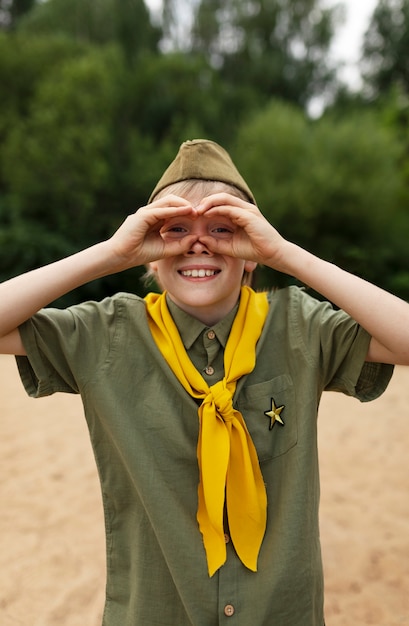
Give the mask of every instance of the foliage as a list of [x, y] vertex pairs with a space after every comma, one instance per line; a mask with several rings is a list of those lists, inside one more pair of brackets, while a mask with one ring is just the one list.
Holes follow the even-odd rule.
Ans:
[[[12, 38], [0, 37], [0, 46], [7, 52], [0, 61], [0, 74], [9, 85], [9, 102], [5, 101], [1, 116], [2, 146], [0, 158], [0, 191], [4, 208], [0, 223], [3, 241], [23, 241], [20, 234], [25, 223], [39, 242], [30, 246], [30, 253], [21, 256], [17, 264], [15, 255], [9, 254], [6, 243], [0, 251], [3, 278], [43, 263], [44, 255], [51, 261], [58, 247], [52, 243], [61, 237], [61, 251], [77, 249], [109, 236], [129, 212], [146, 203], [150, 191], [187, 132], [191, 136], [210, 136], [219, 125], [221, 137], [231, 126], [224, 117], [220, 85], [214, 71], [202, 59], [185, 55], [145, 56], [137, 63], [137, 71], [125, 64], [117, 46], [98, 48], [64, 39], [31, 37], [16, 35]], [[135, 273], [119, 277], [127, 289], [135, 290]], [[20, 65], [29, 75], [27, 81], [21, 81], [19, 70]], [[101, 294], [114, 281], [107, 279], [101, 283]], [[50, 63], [43, 63], [48, 51]], [[42, 226], [31, 230], [33, 223]], [[44, 237], [38, 235], [42, 227]]]
[[[46, 220], [51, 228], [61, 231], [75, 223], [81, 231], [87, 231], [95, 218], [92, 214], [94, 195], [103, 192], [109, 175], [108, 162], [111, 114], [115, 97], [114, 84], [106, 70], [107, 66], [115, 63], [114, 54], [101, 55], [90, 52], [79, 59], [69, 60], [59, 65], [38, 84], [26, 117], [16, 121], [4, 142], [2, 154], [2, 170], [10, 192], [10, 199], [16, 213], [39, 221]], [[76, 211], [80, 205], [82, 212]]]
[[31, 38], [0, 34], [0, 82], [2, 86], [2, 91], [0, 115], [0, 143], [4, 138], [5, 134], [16, 122], [19, 118], [27, 115], [29, 105], [39, 82], [55, 67], [69, 59], [73, 61], [84, 53], [84, 47], [66, 39], [55, 38], [45, 39], [36, 37]]
[[0, 0], [0, 29], [7, 30], [13, 30], [17, 25], [22, 16], [31, 11], [36, 1], [37, 0]]
[[[195, 5], [190, 33], [184, 32], [182, 41], [174, 41], [175, 45], [203, 54], [213, 66], [218, 68], [223, 79], [241, 95], [243, 88], [258, 96], [258, 103], [262, 104], [273, 96], [288, 100], [304, 107], [311, 97], [331, 87], [335, 78], [334, 68], [330, 64], [328, 52], [336, 24], [342, 19], [338, 8], [327, 8], [321, 0], [202, 0]], [[174, 0], [166, 0], [168, 22], [177, 22], [178, 3]], [[168, 25], [167, 31], [172, 35], [172, 27]]]
[[132, 105], [132, 123], [141, 128], [150, 128], [150, 134], [159, 142], [172, 140], [176, 144], [191, 133], [211, 133], [213, 129], [225, 129], [230, 120], [222, 119], [223, 111], [224, 87], [214, 71], [203, 59], [197, 56], [172, 53], [164, 56], [145, 58], [138, 72], [128, 78], [126, 96]]
[[[266, 216], [284, 236], [328, 260], [386, 287], [391, 287], [390, 266], [402, 276], [407, 273], [406, 258], [396, 246], [397, 240], [404, 241], [394, 226], [399, 219], [402, 226], [409, 223], [400, 203], [403, 187], [398, 165], [403, 150], [393, 133], [379, 125], [378, 119], [373, 114], [359, 114], [342, 121], [328, 117], [313, 123], [303, 113], [293, 107], [275, 102], [243, 125], [239, 132], [235, 150], [236, 160], [247, 179], [257, 193], [257, 200]], [[289, 279], [265, 270], [260, 278], [261, 283], [288, 283]], [[405, 293], [409, 298], [409, 285], [405, 285]]]
[[67, 36], [77, 41], [100, 44], [104, 44], [116, 41], [124, 52], [126, 59], [131, 62], [142, 51], [151, 51], [156, 50], [159, 39], [159, 30], [151, 24], [149, 12], [143, 0], [47, 0], [36, 5], [34, 9], [19, 22], [19, 31], [27, 34], [53, 35], [57, 34]]
[[397, 86], [407, 94], [409, 90], [409, 71], [407, 61], [409, 50], [409, 0], [380, 0], [372, 16], [369, 27], [366, 33], [363, 48], [363, 60], [365, 84], [370, 95], [375, 98], [391, 90], [392, 87]]
[[[160, 33], [151, 24], [142, 0], [48, 0], [14, 23], [11, 31], [0, 33], [0, 81], [3, 87], [0, 108], [0, 274], [1, 280], [79, 250], [109, 236], [127, 215], [145, 204], [152, 188], [184, 139], [203, 136], [221, 142], [230, 152], [252, 187], [263, 211], [284, 235], [316, 253], [409, 299], [409, 282], [406, 245], [409, 234], [409, 164], [408, 110], [404, 90], [396, 88], [386, 97], [372, 103], [359, 94], [339, 103], [320, 120], [310, 121], [303, 110], [310, 95], [331, 85], [332, 68], [325, 59], [335, 23], [335, 13], [323, 11], [317, 1], [264, 0], [259, 2], [202, 0], [186, 33], [185, 46], [173, 51], [157, 45]], [[61, 300], [61, 305], [86, 298], [100, 298], [117, 290], [143, 292], [140, 268], [88, 284]], [[286, 283], [289, 279], [262, 268], [259, 284]], [[166, 0], [169, 12], [177, 0]]]

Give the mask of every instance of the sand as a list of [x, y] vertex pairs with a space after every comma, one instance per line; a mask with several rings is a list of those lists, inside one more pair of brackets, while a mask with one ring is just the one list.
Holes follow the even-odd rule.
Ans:
[[[98, 626], [101, 622], [104, 598], [105, 572], [105, 553], [102, 506], [96, 469], [79, 397], [61, 394], [40, 400], [29, 399], [21, 387], [13, 357], [0, 355], [0, 626]], [[326, 626], [409, 626], [409, 368], [398, 368], [388, 390], [377, 402], [364, 404], [334, 393], [325, 394], [320, 410], [319, 427], [322, 493], [321, 504], [321, 530], [326, 582]]]

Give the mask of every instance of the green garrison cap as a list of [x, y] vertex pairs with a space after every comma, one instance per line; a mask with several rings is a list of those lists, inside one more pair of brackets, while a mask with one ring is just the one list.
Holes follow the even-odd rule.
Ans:
[[255, 199], [249, 187], [238, 171], [227, 151], [215, 142], [204, 139], [197, 139], [182, 143], [174, 160], [165, 171], [150, 196], [149, 202], [152, 202], [156, 195], [167, 186], [186, 180], [194, 179], [216, 181], [235, 186], [245, 194], [253, 204], [256, 204]]

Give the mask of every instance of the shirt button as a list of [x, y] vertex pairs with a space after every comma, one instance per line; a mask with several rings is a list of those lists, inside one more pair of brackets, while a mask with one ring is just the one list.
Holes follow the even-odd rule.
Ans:
[[213, 340], [216, 336], [215, 332], [213, 330], [209, 330], [207, 334], [207, 336], [209, 340]]
[[229, 617], [234, 615], [235, 610], [233, 605], [229, 604], [225, 606], [224, 610], [224, 614]]
[[205, 373], [210, 376], [212, 376], [213, 375], [215, 370], [214, 369], [213, 367], [209, 365], [205, 369]]
[[228, 534], [226, 532], [224, 535], [224, 539], [226, 544], [230, 541], [230, 538]]

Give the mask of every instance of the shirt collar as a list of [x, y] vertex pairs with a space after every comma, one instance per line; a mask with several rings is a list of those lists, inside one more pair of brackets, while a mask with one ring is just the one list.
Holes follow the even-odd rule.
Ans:
[[173, 302], [167, 294], [166, 298], [167, 304], [172, 317], [177, 327], [184, 345], [187, 350], [191, 348], [193, 344], [202, 332], [211, 328], [215, 333], [218, 340], [223, 347], [225, 347], [229, 336], [232, 325], [238, 309], [238, 304], [220, 321], [215, 325], [210, 327], [205, 325], [195, 318], [184, 311]]

